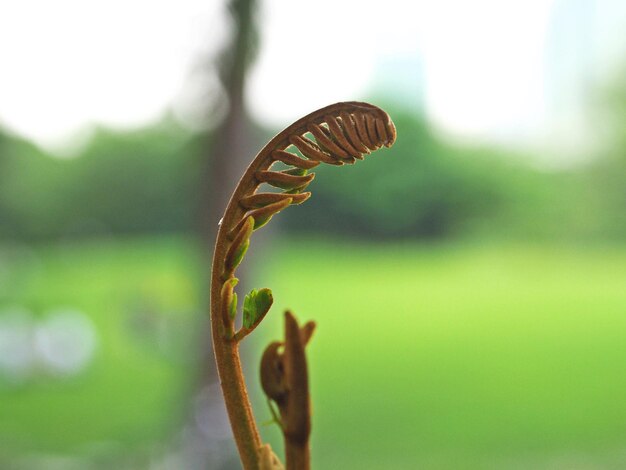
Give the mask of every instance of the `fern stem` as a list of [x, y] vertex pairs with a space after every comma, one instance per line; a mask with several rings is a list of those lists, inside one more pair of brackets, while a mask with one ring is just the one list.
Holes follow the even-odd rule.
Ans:
[[211, 286], [211, 322], [214, 354], [227, 411], [240, 457], [245, 470], [259, 470], [261, 440], [253, 414], [244, 379], [239, 352], [239, 342], [225, 337], [222, 314], [220, 316], [220, 294], [222, 283], [221, 274], [224, 269], [224, 260], [228, 246], [227, 239], [224, 228], [230, 226], [227, 219], [232, 220], [233, 212], [230, 203], [218, 232], [214, 255]]
[[[322, 162], [337, 165], [350, 164], [363, 157], [362, 152], [368, 153], [383, 146], [391, 146], [395, 139], [395, 127], [386, 112], [367, 103], [346, 102], [327, 106], [300, 119], [275, 136], [256, 156], [238, 183], [228, 204], [217, 234], [212, 267], [211, 292], [211, 321], [214, 353], [229, 418], [244, 470], [259, 470], [263, 455], [272, 450], [266, 446], [262, 448], [258, 428], [255, 422], [243, 375], [239, 352], [239, 342], [259, 324], [271, 304], [271, 295], [261, 308], [255, 310], [254, 318], [247, 317], [244, 305], [244, 327], [234, 334], [234, 320], [231, 316], [232, 286], [227, 285], [222, 299], [222, 290], [226, 282], [236, 282], [235, 271], [247, 249], [251, 232], [262, 226], [274, 215], [291, 204], [300, 204], [311, 194], [302, 192], [314, 177], [313, 173], [303, 174], [299, 171], [312, 168]], [[309, 450], [307, 442], [310, 429], [308, 395], [308, 384], [304, 378], [302, 392], [293, 396], [306, 397], [306, 401], [292, 400], [296, 409], [289, 411], [290, 419], [305, 419], [306, 437], [291, 435], [289, 431], [285, 432], [288, 469], [308, 470]], [[301, 371], [290, 374], [296, 377], [307, 376], [302, 339], [294, 342], [302, 350], [297, 354], [287, 354], [288, 357], [301, 357], [296, 366]], [[263, 183], [283, 189], [286, 193], [256, 193], [257, 188]], [[276, 160], [296, 167], [287, 171], [274, 171], [270, 168]], [[300, 336], [296, 320], [291, 318], [292, 335]], [[286, 150], [292, 145], [300, 151], [305, 158]], [[306, 136], [309, 131], [315, 136], [315, 143]], [[232, 303], [234, 312], [237, 303]]]

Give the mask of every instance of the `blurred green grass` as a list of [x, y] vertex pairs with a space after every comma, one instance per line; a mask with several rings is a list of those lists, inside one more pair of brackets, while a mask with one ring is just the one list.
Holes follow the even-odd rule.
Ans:
[[[281, 310], [292, 307], [300, 320], [315, 319], [319, 328], [309, 349], [314, 407], [313, 454], [315, 468], [373, 469], [452, 468], [622, 468], [626, 465], [626, 314], [626, 246], [567, 246], [552, 244], [371, 244], [289, 238], [266, 248], [255, 270], [255, 287], [272, 287], [276, 301], [272, 312], [244, 347], [248, 381], [255, 398], [255, 412], [261, 422], [270, 416], [259, 393], [257, 362], [264, 343], [281, 335]], [[127, 325], [132, 311], [159, 310], [177, 330], [174, 337], [193, 344], [202, 292], [198, 250], [188, 239], [171, 237], [120, 240], [34, 249], [23, 265], [13, 264], [10, 289], [3, 289], [2, 301], [22, 304], [38, 313], [59, 305], [71, 305], [87, 313], [95, 322], [101, 341], [93, 366], [80, 377], [58, 381], [35, 380], [17, 387], [0, 384], [0, 461], [27, 452], [81, 452], [95, 442], [115, 442], [121, 454], [164, 438], [183, 414], [196, 367], [184, 345], [174, 345], [172, 355], [149, 338], [137, 337]], [[263, 427], [263, 435], [281, 447], [276, 426]]]
[[[366, 245], [298, 240], [283, 245], [270, 263], [266, 284], [273, 287], [277, 309], [292, 308], [301, 320], [316, 319], [319, 327], [310, 349], [314, 417], [313, 454], [317, 468], [400, 469], [425, 468], [583, 468], [623, 468], [626, 464], [626, 340], [626, 249], [615, 247], [566, 247], [555, 245]], [[280, 335], [280, 317], [275, 312], [263, 327], [264, 340]], [[277, 442], [276, 429], [266, 431]], [[262, 418], [268, 417], [264, 409], [257, 407]]]
[[189, 336], [197, 322], [198, 299], [196, 254], [191, 245], [177, 238], [102, 240], [56, 246], [29, 247], [8, 245], [0, 250], [9, 269], [0, 305], [20, 305], [41, 317], [51, 308], [70, 307], [86, 314], [94, 322], [99, 338], [95, 359], [88, 369], [78, 376], [65, 378], [51, 378], [41, 373], [18, 385], [0, 380], [0, 462], [28, 453], [93, 453], [99, 445], [103, 451], [126, 455], [167, 436], [177, 420], [181, 420], [188, 405], [181, 400], [190, 389], [196, 368], [189, 355], [176, 353], [177, 347], [163, 343], [162, 325], [181, 330]]

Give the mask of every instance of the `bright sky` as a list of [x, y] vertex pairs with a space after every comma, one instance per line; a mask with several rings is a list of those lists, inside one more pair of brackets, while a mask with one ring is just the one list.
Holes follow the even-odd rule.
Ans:
[[[519, 139], [536, 133], [545, 122], [546, 39], [555, 0], [454, 0], [408, 1], [320, 0], [307, 4], [282, 0], [266, 0], [261, 9], [262, 50], [254, 67], [247, 93], [254, 117], [280, 127], [320, 106], [336, 101], [362, 98], [375, 88], [390, 84], [412, 105], [422, 102], [429, 117], [443, 130], [459, 136], [480, 139]], [[142, 125], [154, 119], [174, 102], [183, 117], [190, 108], [189, 76], [200, 57], [213, 54], [221, 47], [228, 28], [222, 0], [115, 0], [101, 1], [67, 0], [14, 0], [0, 3], [0, 124], [16, 132], [53, 147], [95, 122], [117, 127]]]
[[266, 108], [283, 123], [330, 101], [362, 95], [372, 83], [372, 75], [376, 72], [378, 80], [397, 82], [392, 76], [386, 78], [378, 67], [386, 66], [390, 75], [405, 72], [411, 65], [423, 68], [423, 83], [403, 83], [405, 88], [426, 86], [424, 101], [429, 116], [443, 128], [461, 134], [476, 135], [501, 132], [511, 126], [531, 126], [542, 113], [543, 47], [552, 0], [501, 1], [495, 0], [407, 2], [403, 0], [337, 2], [333, 0], [319, 0], [307, 11], [305, 20], [298, 2], [271, 2], [265, 14], [267, 36], [264, 50], [255, 72], [249, 96], [254, 108], [261, 115]]
[[140, 125], [155, 119], [180, 93], [187, 77], [201, 51], [219, 48], [216, 39], [226, 32], [222, 3], [209, 0], [109, 0], [105, 1], [65, 0], [9, 0], [0, 4], [0, 123], [16, 132], [46, 143], [56, 144], [92, 123], [98, 122], [117, 127]]

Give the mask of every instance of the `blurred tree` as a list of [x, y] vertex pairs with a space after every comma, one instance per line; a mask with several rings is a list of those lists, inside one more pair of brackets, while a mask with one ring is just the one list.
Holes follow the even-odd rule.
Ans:
[[0, 237], [17, 239], [24, 238], [37, 238], [58, 232], [60, 223], [56, 217], [63, 215], [58, 213], [60, 194], [54, 191], [59, 180], [59, 165], [36, 146], [26, 140], [10, 135], [5, 135], [0, 153], [0, 164], [1, 168], [0, 177]]
[[595, 196], [601, 203], [601, 210], [605, 218], [604, 231], [611, 236], [621, 239], [626, 239], [626, 136], [624, 129], [626, 122], [626, 82], [623, 78], [626, 73], [626, 59], [622, 64], [621, 70], [616, 75], [614, 81], [607, 86], [604, 90], [596, 111], [601, 117], [595, 120], [602, 127], [598, 131], [605, 135], [607, 142], [600, 158], [592, 167], [589, 173], [592, 179], [591, 186], [599, 193]]
[[383, 106], [393, 117], [398, 129], [398, 138], [394, 147], [357, 163], [347, 178], [343, 168], [320, 167], [315, 171], [320, 174], [311, 187], [314, 196], [297, 211], [286, 211], [284, 218], [291, 229], [296, 230], [300, 227], [314, 227], [319, 231], [379, 237], [416, 236], [426, 238], [436, 238], [457, 236], [477, 230], [497, 231], [496, 225], [506, 225], [505, 230], [511, 230], [511, 213], [522, 214], [519, 209], [545, 200], [540, 188], [551, 178], [534, 171], [519, 158], [484, 147], [454, 146], [434, 134], [421, 115], [391, 104]]
[[203, 184], [199, 207], [200, 217], [200, 232], [205, 240], [212, 241], [216, 231], [218, 221], [238, 180], [255, 152], [254, 130], [246, 109], [244, 97], [244, 89], [247, 72], [256, 54], [258, 41], [258, 33], [254, 18], [256, 5], [254, 0], [231, 0], [228, 5], [233, 24], [232, 35], [219, 60], [219, 75], [222, 82], [227, 103], [227, 112], [221, 124], [213, 133], [206, 157], [204, 174], [209, 184]]
[[[392, 114], [399, 130], [397, 144], [349, 170], [322, 166], [315, 170], [320, 175], [311, 186], [314, 196], [297, 210], [287, 211], [280, 217], [293, 231], [305, 226], [307, 231], [385, 237], [401, 236], [442, 237], [477, 235], [577, 239], [626, 238], [626, 184], [626, 141], [623, 126], [626, 121], [626, 88], [622, 80], [616, 80], [593, 111], [607, 143], [602, 153], [585, 166], [546, 172], [532, 168], [530, 155], [516, 155], [512, 151], [483, 146], [454, 145], [431, 130], [422, 115], [375, 99]], [[10, 134], [0, 134], [0, 238], [29, 239], [120, 233], [191, 232], [202, 225], [207, 254], [212, 247], [207, 238], [216, 232], [218, 218], [234, 185], [256, 149], [257, 136], [261, 131], [248, 119], [242, 92], [251, 53], [234, 52], [222, 55], [223, 78], [230, 88], [231, 110], [218, 131], [200, 137], [182, 128], [169, 115], [148, 128], [121, 132], [98, 128], [78, 158], [56, 159], [32, 143]], [[236, 30], [233, 34], [248, 42], [251, 35]], [[198, 200], [203, 224], [198, 223]]]
[[59, 159], [51, 156], [29, 142], [15, 137], [7, 137], [0, 154], [0, 221], [0, 237], [31, 239], [85, 236], [112, 233], [179, 231], [191, 227], [193, 220], [189, 202], [198, 196], [194, 194], [195, 187], [189, 184], [197, 173], [191, 149], [193, 142], [189, 133], [176, 125], [175, 121], [166, 118], [160, 124], [145, 129], [123, 133], [100, 129], [95, 130], [92, 138], [79, 157], [72, 159]]
[[[247, 113], [244, 96], [244, 90], [247, 73], [256, 53], [258, 38], [255, 16], [256, 2], [252, 0], [230, 0], [228, 6], [232, 22], [232, 30], [230, 38], [218, 60], [219, 75], [224, 89], [224, 98], [227, 102], [227, 110], [222, 122], [210, 135], [205, 136], [206, 148], [203, 152], [202, 175], [204, 180], [200, 182], [200, 189], [198, 226], [201, 240], [207, 250], [207, 254], [211, 255], [219, 220], [228, 202], [231, 193], [255, 152], [256, 143], [254, 127]], [[202, 356], [205, 360], [200, 364], [196, 401], [202, 402], [203, 396], [217, 380], [213, 356], [204, 350]], [[207, 443], [207, 448], [217, 445], [202, 430], [202, 426], [208, 423], [199, 423], [196, 415], [198, 411], [191, 408], [186, 429], [192, 431], [197, 436], [191, 436], [187, 433], [189, 439]], [[202, 344], [204, 346], [211, 344], [209, 328], [207, 321]], [[245, 286], [245, 271], [240, 270], [238, 277], [244, 279], [241, 285]], [[206, 269], [211, 265], [207, 255]], [[206, 462], [198, 467], [207, 468]], [[232, 468], [237, 468], [238, 464], [234, 463]], [[223, 469], [228, 464], [222, 463]]]

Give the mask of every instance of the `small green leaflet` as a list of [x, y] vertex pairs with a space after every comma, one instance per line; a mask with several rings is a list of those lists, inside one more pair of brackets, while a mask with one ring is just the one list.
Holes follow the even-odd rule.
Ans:
[[273, 302], [273, 298], [271, 290], [267, 288], [258, 289], [254, 289], [244, 297], [243, 312], [243, 324], [244, 328], [251, 328], [261, 320], [269, 310]]

